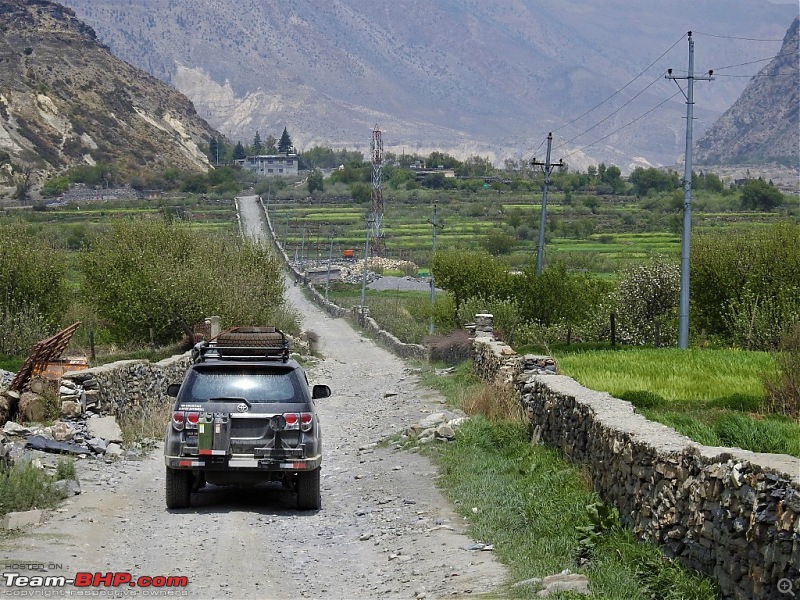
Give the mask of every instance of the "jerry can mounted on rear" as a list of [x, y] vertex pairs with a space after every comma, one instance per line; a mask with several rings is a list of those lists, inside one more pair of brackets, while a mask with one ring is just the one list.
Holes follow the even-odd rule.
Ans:
[[201, 456], [223, 456], [228, 457], [231, 455], [230, 448], [230, 416], [226, 413], [213, 413], [205, 412], [200, 414], [198, 422], [198, 454]]

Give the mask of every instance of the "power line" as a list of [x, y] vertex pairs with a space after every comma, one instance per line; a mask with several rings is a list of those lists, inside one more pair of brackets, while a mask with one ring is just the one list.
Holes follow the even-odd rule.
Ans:
[[720, 70], [749, 65], [773, 60], [775, 58], [780, 58], [778, 57], [797, 55], [800, 51], [795, 50], [788, 52], [784, 53], [780, 53], [771, 57], [756, 60], [727, 66], [719, 67], [712, 69], [715, 73]]
[[718, 38], [750, 41], [765, 42], [782, 42], [784, 39], [765, 39], [744, 37], [734, 36], [729, 36], [709, 33], [699, 32], [692, 32], [698, 35], [705, 35], [705, 36]]
[[[640, 77], [660, 60], [668, 53], [687, 36], [683, 35], [656, 59], [652, 62], [643, 70], [626, 84], [614, 92], [609, 96], [593, 107], [567, 123], [553, 130], [554, 131], [558, 131], [574, 123], [599, 107], [605, 103], [632, 84], [637, 79]], [[659, 80], [661, 76], [659, 75]]]
[[721, 77], [744, 78], [757, 78], [761, 77], [784, 78], [797, 78], [797, 73], [784, 73], [766, 74], [758, 73], [750, 75], [717, 74], [715, 71], [715, 76]]
[[674, 98], [678, 95], [683, 93], [683, 89], [679, 89], [679, 91], [670, 96], [654, 107], [610, 133], [590, 143], [563, 156], [562, 159], [567, 158], [572, 155], [582, 151], [615, 134], [638, 121], [659, 108]]
[[641, 95], [656, 83], [662, 79], [664, 73], [660, 73], [655, 80], [654, 80], [630, 99], [604, 118], [586, 130], [574, 137], [560, 144], [557, 149], [562, 147], [574, 141], [603, 123], [615, 115]]

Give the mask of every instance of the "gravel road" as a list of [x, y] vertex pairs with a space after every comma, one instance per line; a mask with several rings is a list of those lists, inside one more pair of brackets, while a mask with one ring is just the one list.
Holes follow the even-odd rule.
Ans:
[[[330, 318], [302, 297], [299, 288], [288, 286], [287, 297], [304, 317], [304, 328], [318, 333], [323, 361], [308, 370], [311, 383], [329, 383], [335, 395], [317, 403], [324, 430], [321, 511], [306, 513], [295, 511], [290, 495], [271, 487], [248, 489], [211, 488], [194, 495], [191, 510], [167, 511], [164, 502], [164, 466], [160, 449], [144, 460], [107, 464], [101, 461], [82, 461], [78, 467], [84, 492], [47, 517], [46, 524], [0, 541], [0, 559], [4, 571], [31, 576], [73, 575], [77, 572], [128, 572], [133, 576], [186, 575], [189, 587], [172, 593], [192, 598], [328, 598], [333, 599], [462, 597], [498, 588], [507, 574], [490, 552], [464, 549], [474, 542], [464, 534], [465, 524], [435, 487], [436, 469], [421, 455], [376, 445], [382, 440], [444, 407], [440, 396], [420, 385], [414, 372], [401, 360], [356, 332], [343, 320]], [[250, 237], [261, 237], [261, 210], [254, 197], [239, 198], [242, 229]], [[104, 596], [155, 595], [156, 589], [126, 588], [94, 590]], [[44, 569], [19, 568], [20, 564], [44, 565]]]

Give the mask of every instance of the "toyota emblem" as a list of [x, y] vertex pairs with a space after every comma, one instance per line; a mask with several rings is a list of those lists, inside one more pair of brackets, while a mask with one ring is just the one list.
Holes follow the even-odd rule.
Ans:
[[248, 406], [246, 405], [248, 404], [242, 403], [237, 406], [237, 411], [241, 413], [249, 411], [248, 410]]

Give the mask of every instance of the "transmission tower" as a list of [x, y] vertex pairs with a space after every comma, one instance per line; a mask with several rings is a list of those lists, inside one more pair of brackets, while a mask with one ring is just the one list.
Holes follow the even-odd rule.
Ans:
[[372, 132], [371, 148], [372, 162], [372, 179], [373, 185], [372, 196], [371, 213], [370, 220], [372, 224], [373, 256], [382, 256], [384, 249], [383, 236], [384, 238], [383, 225], [384, 203], [382, 193], [381, 181], [382, 177], [383, 147], [381, 132], [376, 125]]

